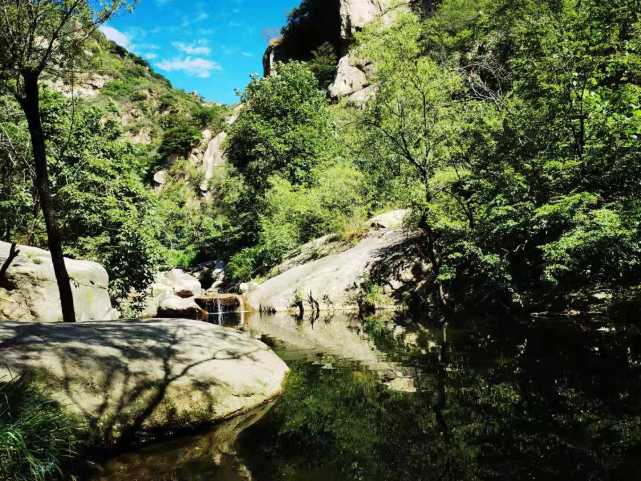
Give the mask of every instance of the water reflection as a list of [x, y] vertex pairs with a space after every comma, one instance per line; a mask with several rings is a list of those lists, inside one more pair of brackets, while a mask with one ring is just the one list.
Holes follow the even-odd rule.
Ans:
[[[614, 326], [603, 322], [579, 323], [563, 320], [539, 320], [523, 323], [468, 319], [444, 328], [427, 329], [399, 319], [373, 318], [361, 321], [340, 313], [331, 318], [298, 321], [288, 316], [252, 317], [242, 328], [272, 344], [292, 369], [285, 396], [266, 415], [237, 426], [232, 436], [194, 437], [159, 446], [120, 459], [98, 480], [147, 479], [204, 480], [308, 481], [477, 480], [641, 480], [641, 330], [632, 324]], [[411, 389], [400, 389], [408, 381]]]
[[261, 419], [270, 409], [272, 405], [266, 405], [248, 414], [221, 423], [214, 428], [204, 433], [181, 437], [169, 442], [155, 444], [118, 456], [99, 467], [93, 479], [97, 481], [248, 481], [253, 479], [248, 469], [240, 460], [236, 454], [235, 445], [239, 434]]

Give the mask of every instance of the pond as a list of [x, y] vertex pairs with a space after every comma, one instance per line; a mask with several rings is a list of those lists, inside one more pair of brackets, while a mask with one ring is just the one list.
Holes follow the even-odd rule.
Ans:
[[284, 396], [273, 404], [203, 432], [127, 452], [102, 465], [93, 481], [215, 481], [490, 480], [641, 480], [641, 329], [635, 324], [613, 324], [605, 320], [534, 319], [522, 322], [469, 318], [457, 325], [431, 329], [403, 320], [375, 317], [362, 321], [344, 314], [300, 321], [285, 315], [250, 317], [241, 327], [236, 319], [226, 319], [224, 323], [244, 329], [271, 345], [292, 369]]

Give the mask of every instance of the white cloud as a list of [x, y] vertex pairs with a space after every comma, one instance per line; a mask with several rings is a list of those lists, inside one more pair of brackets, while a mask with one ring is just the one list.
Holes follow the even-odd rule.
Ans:
[[131, 40], [127, 35], [112, 27], [108, 26], [101, 26], [100, 31], [110, 40], [114, 42], [120, 46], [124, 48], [130, 48], [131, 44]]
[[157, 54], [152, 52], [147, 52], [149, 53], [145, 53], [142, 55], [145, 59], [152, 60], [158, 58], [158, 56]]
[[182, 42], [173, 42], [172, 44], [175, 48], [184, 53], [188, 55], [209, 55], [211, 51], [209, 47], [201, 40], [194, 44], [189, 44]]
[[188, 57], [184, 58], [176, 58], [169, 60], [164, 60], [156, 64], [159, 69], [172, 72], [177, 71], [182, 72], [190, 76], [201, 78], [210, 78], [212, 70], [222, 70], [221, 66], [216, 62], [202, 58], [197, 58]]

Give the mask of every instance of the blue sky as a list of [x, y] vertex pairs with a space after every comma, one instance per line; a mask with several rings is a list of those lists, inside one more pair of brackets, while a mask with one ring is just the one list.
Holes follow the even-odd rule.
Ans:
[[289, 12], [299, 4], [300, 0], [140, 0], [132, 13], [121, 12], [101, 29], [111, 39], [146, 59], [156, 70], [168, 78], [174, 86], [189, 91], [196, 91], [208, 100], [232, 104], [238, 100], [234, 91], [245, 86], [251, 73], [262, 73], [262, 57], [268, 38], [275, 35], [285, 22]]

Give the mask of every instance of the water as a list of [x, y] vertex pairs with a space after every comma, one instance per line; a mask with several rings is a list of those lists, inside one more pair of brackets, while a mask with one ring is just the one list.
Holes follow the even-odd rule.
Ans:
[[284, 396], [275, 404], [202, 433], [138, 449], [105, 463], [93, 481], [215, 481], [494, 480], [641, 480], [641, 329], [633, 324], [616, 325], [601, 321], [539, 320], [522, 323], [467, 319], [461, 326], [427, 329], [408, 323], [373, 318], [363, 322], [340, 313], [332, 317], [298, 321], [288, 316], [262, 316], [247, 318], [242, 328], [270, 344], [293, 368]]

